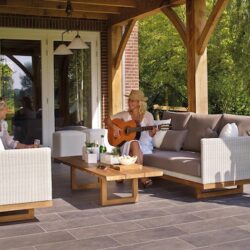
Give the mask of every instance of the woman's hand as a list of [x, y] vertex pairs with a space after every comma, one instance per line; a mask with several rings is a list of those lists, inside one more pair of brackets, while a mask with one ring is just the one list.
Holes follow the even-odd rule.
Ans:
[[149, 130], [149, 134], [152, 138], [156, 133], [157, 131], [156, 127], [152, 127], [154, 128], [150, 131]]
[[118, 138], [121, 134], [121, 129], [115, 125], [113, 124], [112, 128], [113, 130], [113, 134], [114, 138]]

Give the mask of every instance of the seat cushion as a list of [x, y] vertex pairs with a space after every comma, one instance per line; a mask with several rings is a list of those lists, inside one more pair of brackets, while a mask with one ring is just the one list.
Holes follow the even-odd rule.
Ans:
[[240, 136], [244, 136], [248, 135], [248, 131], [250, 131], [250, 116], [238, 115], [227, 114], [223, 114], [219, 124], [219, 133], [225, 125], [229, 123], [236, 123], [237, 126], [239, 130], [239, 134]]
[[192, 114], [190, 119], [189, 120], [187, 125], [188, 133], [183, 145], [184, 150], [200, 152], [200, 142], [202, 138], [208, 138], [215, 137], [214, 135], [218, 128], [218, 124], [221, 117], [221, 115], [214, 115], [196, 114]]
[[162, 118], [163, 120], [167, 119], [171, 119], [171, 125], [173, 130], [182, 130], [186, 128], [187, 124], [188, 121], [191, 116], [192, 113], [190, 112], [175, 112], [165, 111]]
[[143, 156], [143, 164], [146, 166], [150, 166], [159, 168], [165, 170], [176, 172], [183, 174], [199, 177], [201, 176], [201, 168], [200, 153], [197, 152], [183, 151], [178, 152], [174, 151], [164, 151], [156, 149], [155, 149], [152, 154], [147, 154]]

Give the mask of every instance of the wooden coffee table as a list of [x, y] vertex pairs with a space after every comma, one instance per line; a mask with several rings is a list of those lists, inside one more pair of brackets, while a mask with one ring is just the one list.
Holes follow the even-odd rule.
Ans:
[[[128, 203], [133, 203], [138, 201], [138, 178], [152, 177], [163, 176], [163, 171], [156, 168], [149, 167], [145, 166], [141, 169], [116, 170], [108, 167], [104, 170], [99, 168], [97, 168], [97, 164], [89, 164], [82, 160], [80, 156], [71, 156], [69, 157], [57, 157], [53, 159], [58, 162], [63, 163], [71, 167], [71, 188], [74, 190], [78, 189], [93, 188], [100, 187], [100, 204], [104, 206], [107, 205], [112, 205]], [[111, 199], [108, 198], [108, 182], [117, 180], [131, 180], [132, 191], [132, 195], [128, 197], [113, 198]], [[76, 171], [77, 169], [81, 171], [86, 172], [97, 177], [100, 183], [78, 184], [76, 180]]]

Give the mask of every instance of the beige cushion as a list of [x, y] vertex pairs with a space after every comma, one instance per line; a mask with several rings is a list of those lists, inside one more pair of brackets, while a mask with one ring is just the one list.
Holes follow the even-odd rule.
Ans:
[[162, 120], [163, 119], [171, 119], [171, 123], [173, 131], [174, 130], [181, 130], [185, 129], [188, 121], [191, 116], [192, 113], [190, 112], [175, 112], [165, 111], [163, 114]]
[[221, 120], [220, 119], [219, 133], [225, 125], [229, 123], [236, 123], [237, 126], [239, 130], [239, 134], [240, 136], [244, 136], [248, 135], [248, 131], [250, 131], [250, 116], [239, 115], [223, 114]]
[[164, 170], [171, 171], [183, 174], [192, 175], [190, 176], [200, 177], [201, 175], [201, 164], [200, 153], [197, 152], [183, 151], [178, 152], [174, 151], [163, 151], [155, 149], [152, 154], [147, 154], [143, 155], [143, 161], [144, 165], [151, 166], [163, 169]]
[[160, 147], [165, 136], [167, 132], [166, 130], [161, 130], [157, 131], [153, 138], [153, 146], [156, 148], [160, 148]]
[[213, 134], [213, 131], [217, 131], [218, 123], [221, 117], [221, 115], [212, 115], [196, 114], [192, 114], [187, 126], [188, 132], [185, 140], [183, 145], [183, 149], [186, 150], [200, 152], [200, 141], [202, 138], [206, 138], [215, 137], [210, 135]]
[[187, 130], [168, 130], [164, 138], [163, 139], [162, 143], [160, 147], [161, 150], [180, 151], [182, 147], [182, 146], [187, 134]]

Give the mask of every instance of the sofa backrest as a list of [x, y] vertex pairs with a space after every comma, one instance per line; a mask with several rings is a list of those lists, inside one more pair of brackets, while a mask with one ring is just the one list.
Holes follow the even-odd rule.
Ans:
[[250, 116], [223, 114], [224, 115], [218, 114], [215, 115], [211, 114], [208, 115], [204, 114], [198, 114], [190, 112], [175, 112], [165, 111], [163, 114], [163, 119], [171, 119], [172, 130], [181, 130], [188, 129], [187, 135], [181, 148], [188, 151], [193, 151], [200, 152], [200, 142], [202, 138], [211, 138], [218, 137], [222, 129], [226, 124], [231, 123], [236, 123], [239, 130], [239, 135], [242, 136], [248, 135], [250, 128]]
[[227, 114], [223, 114], [219, 124], [218, 132], [220, 133], [220, 132], [225, 125], [229, 123], [236, 123], [237, 126], [239, 130], [239, 134], [240, 136], [244, 136], [248, 135], [248, 131], [250, 131], [250, 116], [238, 115]]
[[200, 152], [200, 142], [202, 138], [211, 138], [218, 137], [218, 133], [217, 133], [219, 125], [219, 122], [221, 118], [221, 115], [216, 115], [196, 114], [192, 114], [191, 117], [188, 122], [187, 125], [188, 132], [183, 144], [183, 148], [184, 150]]
[[181, 130], [186, 129], [187, 125], [188, 122], [191, 116], [192, 112], [177, 112], [165, 111], [163, 114], [162, 119], [165, 120], [171, 119], [171, 123], [173, 131], [174, 130]]

